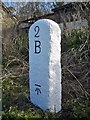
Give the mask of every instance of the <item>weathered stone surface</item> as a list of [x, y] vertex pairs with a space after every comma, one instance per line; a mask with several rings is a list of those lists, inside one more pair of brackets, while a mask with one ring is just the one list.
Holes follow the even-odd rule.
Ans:
[[61, 56], [61, 44], [60, 46], [61, 38], [61, 31], [58, 25], [58, 24], [51, 20], [46, 19], [42, 19], [37, 21], [30, 27], [29, 32], [29, 64], [30, 68], [29, 72], [30, 80], [30, 97], [32, 102], [36, 105], [37, 105], [44, 110], [49, 110], [52, 112], [57, 112], [61, 110], [61, 60], [60, 62]]

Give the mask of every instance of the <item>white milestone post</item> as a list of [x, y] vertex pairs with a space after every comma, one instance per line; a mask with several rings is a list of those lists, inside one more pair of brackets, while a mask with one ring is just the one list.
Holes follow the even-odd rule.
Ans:
[[57, 112], [61, 110], [61, 44], [60, 46], [61, 40], [61, 31], [58, 24], [55, 22], [51, 20], [47, 19], [42, 19], [37, 21], [30, 27], [29, 32], [29, 64], [30, 68], [29, 72], [30, 86], [30, 96], [31, 102], [38, 106], [42, 109], [44, 110], [48, 110], [51, 112]]

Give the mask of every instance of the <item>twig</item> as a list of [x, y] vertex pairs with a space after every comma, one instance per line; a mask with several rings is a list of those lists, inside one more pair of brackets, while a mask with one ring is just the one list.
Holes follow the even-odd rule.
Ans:
[[65, 69], [74, 77], [80, 86], [81, 90], [86, 94], [84, 95], [88, 98], [87, 99], [89, 98], [86, 96], [90, 96], [88, 92], [85, 90], [83, 86], [77, 78], [72, 72], [73, 71], [71, 71], [66, 67], [64, 66]]

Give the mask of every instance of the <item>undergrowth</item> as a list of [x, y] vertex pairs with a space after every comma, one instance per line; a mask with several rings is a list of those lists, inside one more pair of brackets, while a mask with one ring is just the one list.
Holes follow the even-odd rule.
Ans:
[[[41, 109], [34, 105], [30, 102], [29, 94], [29, 74], [28, 55], [28, 51], [24, 53], [25, 52], [21, 52], [21, 49], [27, 47], [27, 45], [24, 46], [25, 41], [25, 37], [24, 39], [22, 38], [20, 42], [21, 45], [20, 48], [15, 50], [19, 50], [19, 55], [17, 56], [12, 56], [8, 55], [8, 60], [4, 55], [3, 62], [3, 69], [2, 84], [3, 88], [2, 90], [3, 94], [2, 101], [3, 106], [2, 111], [3, 109], [2, 119], [5, 120], [28, 120], [32, 118], [36, 118], [48, 120], [60, 119], [61, 120], [89, 120], [90, 118], [90, 44], [90, 40], [89, 31], [86, 29], [82, 29], [80, 30], [74, 30], [71, 32], [67, 31], [63, 32], [62, 37], [62, 109], [60, 112], [56, 113], [51, 113], [48, 111], [42, 111]], [[18, 42], [18, 41], [21, 37], [19, 38], [14, 39], [14, 40], [17, 49], [19, 47]], [[26, 57], [28, 59], [23, 59]]]

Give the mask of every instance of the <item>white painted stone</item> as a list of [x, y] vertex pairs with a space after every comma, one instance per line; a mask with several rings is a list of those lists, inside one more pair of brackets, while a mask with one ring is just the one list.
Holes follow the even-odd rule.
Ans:
[[29, 64], [30, 68], [29, 72], [30, 82], [30, 97], [32, 102], [39, 107], [44, 110], [48, 110], [51, 112], [57, 112], [61, 110], [61, 60], [61, 44], [60, 46], [61, 38], [61, 31], [57, 23], [51, 20], [46, 19], [42, 19], [37, 21], [30, 27], [29, 32]]

